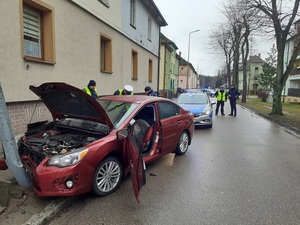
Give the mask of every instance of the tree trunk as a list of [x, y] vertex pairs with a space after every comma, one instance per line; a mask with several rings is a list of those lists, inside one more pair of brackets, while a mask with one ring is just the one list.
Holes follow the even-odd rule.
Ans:
[[272, 115], [283, 115], [282, 110], [282, 105], [281, 96], [283, 88], [283, 87], [285, 84], [285, 82], [283, 78], [283, 70], [284, 62], [283, 64], [284, 48], [284, 43], [282, 43], [282, 41], [277, 39], [277, 51], [278, 49], [277, 55], [277, 71], [276, 78], [274, 83], [273, 104], [271, 114]]

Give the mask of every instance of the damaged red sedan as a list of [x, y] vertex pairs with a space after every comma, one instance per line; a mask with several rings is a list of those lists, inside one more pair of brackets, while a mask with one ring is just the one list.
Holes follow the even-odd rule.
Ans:
[[[72, 196], [82, 194], [91, 191], [100, 196], [108, 195], [117, 189], [123, 177], [130, 172], [136, 196], [141, 187], [145, 182], [144, 172], [145, 164], [173, 151], [177, 155], [185, 154], [192, 139], [194, 128], [193, 115], [169, 99], [139, 95], [127, 96], [107, 96], [94, 99], [80, 89], [64, 83], [44, 83], [38, 87], [30, 86], [30, 90], [37, 94], [51, 112], [54, 121], [48, 122], [40, 122], [28, 125], [28, 131], [18, 141], [18, 150], [24, 166], [31, 176], [33, 189], [38, 196]], [[144, 131], [142, 139], [138, 139], [136, 130], [142, 130], [141, 125], [136, 121], [143, 121]]]

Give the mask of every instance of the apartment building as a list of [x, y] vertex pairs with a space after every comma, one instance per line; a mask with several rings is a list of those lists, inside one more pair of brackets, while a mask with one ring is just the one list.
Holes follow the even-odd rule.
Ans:
[[39, 85], [45, 82], [64, 82], [80, 88], [85, 87], [90, 79], [95, 80], [101, 96], [111, 94], [117, 89], [122, 88], [126, 83], [134, 86], [134, 92], [143, 92], [143, 88], [147, 85], [154, 87], [158, 87], [159, 55], [159, 41], [160, 27], [168, 25], [152, 0], [61, 0], [57, 1], [49, 0], [0, 0], [1, 11], [0, 18], [0, 24], [2, 28], [0, 35], [1, 42], [0, 47], [2, 53], [0, 57], [1, 85], [8, 109], [13, 128], [15, 134], [21, 133], [26, 130], [26, 124], [44, 119], [52, 119], [45, 107], [29, 89], [29, 85]]

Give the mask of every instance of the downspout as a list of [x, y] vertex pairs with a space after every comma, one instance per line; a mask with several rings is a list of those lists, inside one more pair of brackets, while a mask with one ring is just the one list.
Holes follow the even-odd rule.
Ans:
[[161, 34], [160, 36], [161, 32], [161, 27], [159, 27], [159, 33], [158, 48], [158, 65], [157, 80], [157, 95], [159, 96], [160, 93], [159, 92], [160, 74], [160, 65], [161, 61], [160, 63], [161, 58], [159, 57], [161, 57], [160, 53], [161, 47]]
[[164, 62], [163, 60], [164, 65], [163, 68], [164, 66], [163, 77], [163, 91], [165, 91], [165, 84], [166, 70], [166, 46], [164, 46]]

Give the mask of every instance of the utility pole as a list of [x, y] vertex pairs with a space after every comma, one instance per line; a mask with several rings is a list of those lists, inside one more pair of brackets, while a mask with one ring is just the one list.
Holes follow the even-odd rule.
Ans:
[[195, 30], [189, 33], [188, 48], [188, 56], [187, 71], [187, 77], [186, 82], [187, 82], [186, 86], [187, 90], [189, 87], [189, 83], [188, 85], [189, 81], [189, 69], [190, 65], [189, 67], [190, 61], [189, 63], [190, 51], [190, 40], [191, 34], [197, 32], [201, 30], [198, 29], [196, 30]]
[[10, 122], [6, 105], [1, 85], [1, 82], [0, 85], [0, 140], [2, 143], [3, 148], [6, 160], [6, 162], [7, 166], [19, 185], [28, 188], [32, 187], [31, 186], [31, 182], [28, 174], [25, 170], [21, 161], [18, 153], [16, 141], [15, 141], [12, 129]]

